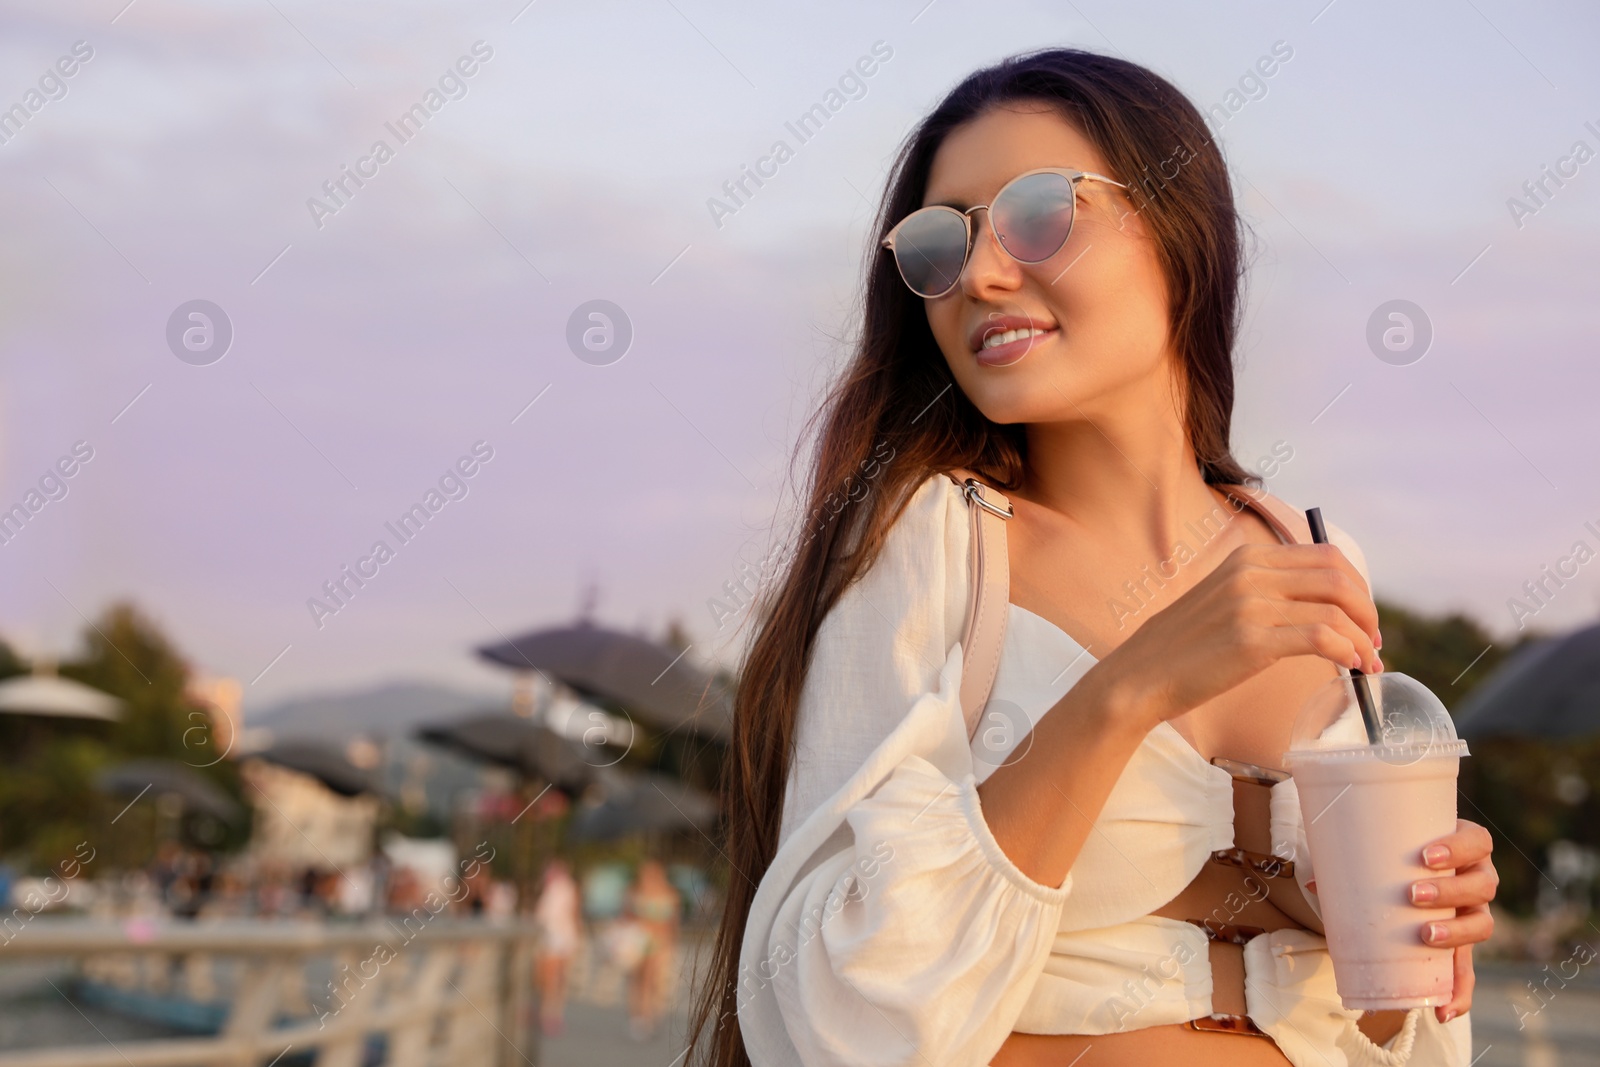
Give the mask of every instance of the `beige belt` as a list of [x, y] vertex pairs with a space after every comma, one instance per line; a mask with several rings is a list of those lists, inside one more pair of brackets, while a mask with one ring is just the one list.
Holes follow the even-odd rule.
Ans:
[[1287, 928], [1321, 930], [1320, 923], [1293, 877], [1293, 861], [1271, 855], [1270, 818], [1271, 788], [1279, 772], [1224, 763], [1233, 775], [1235, 848], [1215, 852], [1185, 890], [1151, 914], [1191, 922], [1207, 933], [1213, 987], [1211, 1016], [1190, 1021], [1191, 1028], [1267, 1037], [1247, 1015], [1243, 945], [1258, 935]]
[[[1252, 937], [1290, 927], [1322, 933], [1324, 928], [1294, 879], [1294, 862], [1271, 855], [1270, 810], [1271, 786], [1286, 776], [1276, 771], [1217, 759], [1233, 776], [1235, 848], [1215, 852], [1183, 891], [1152, 914], [1191, 922], [1206, 931], [1213, 984], [1213, 1014], [1187, 1023], [1192, 1029], [1268, 1037], [1247, 1015], [1243, 947]], [[1404, 1023], [1405, 1011], [1368, 1012], [1357, 1025], [1368, 1038], [1381, 1045], [1398, 1033]]]

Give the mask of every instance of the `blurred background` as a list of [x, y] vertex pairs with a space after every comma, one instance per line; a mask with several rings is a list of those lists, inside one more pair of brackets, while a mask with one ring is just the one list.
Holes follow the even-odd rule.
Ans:
[[[475, 1055], [512, 1063], [670, 1062], [680, 1054], [686, 974], [715, 919], [722, 885], [715, 792], [749, 605], [793, 516], [792, 461], [803, 423], [849, 350], [872, 214], [899, 140], [968, 71], [1020, 50], [1067, 44], [1125, 56], [1170, 78], [1208, 115], [1253, 236], [1234, 453], [1283, 499], [1322, 510], [1363, 544], [1382, 606], [1385, 662], [1438, 692], [1470, 742], [1460, 810], [1493, 830], [1503, 882], [1474, 1010], [1481, 1063], [1600, 1063], [1600, 925], [1600, 485], [1594, 295], [1600, 287], [1600, 14], [1574, 2], [1041, 3], [934, 0], [758, 9], [706, 0], [307, 3], [302, 0], [6, 0], [0, 7], [0, 950], [0, 1063], [161, 1062], [163, 1039], [232, 1040], [242, 1062], [407, 1062]], [[760, 184], [747, 176], [782, 141], [790, 151]]]

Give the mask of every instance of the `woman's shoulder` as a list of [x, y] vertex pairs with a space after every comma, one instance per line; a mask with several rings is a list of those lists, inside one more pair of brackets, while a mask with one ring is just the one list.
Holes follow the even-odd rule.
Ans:
[[[1340, 549], [1366, 581], [1370, 590], [1371, 580], [1365, 555], [1356, 538], [1344, 529], [1326, 519], [1324, 523], [1329, 543]], [[1258, 489], [1255, 493], [1268, 498], [1278, 507], [1303, 515], [1305, 510], [1269, 493], [1264, 489]]]
[[934, 472], [904, 491], [904, 504], [890, 503], [892, 518], [877, 551], [840, 600], [869, 598], [875, 605], [885, 601], [915, 602], [928, 609], [952, 597], [963, 597], [970, 533], [962, 491], [948, 475]]
[[971, 536], [962, 491], [946, 474], [931, 474], [903, 491], [904, 500], [888, 504], [892, 517], [877, 551], [829, 610], [818, 635], [821, 657], [843, 656], [854, 661], [879, 658], [888, 649], [923, 645], [922, 654], [935, 654], [941, 663], [965, 618], [968, 545]]
[[908, 490], [908, 498], [889, 528], [885, 544], [892, 540], [904, 543], [935, 542], [946, 538], [951, 528], [963, 525], [955, 520], [965, 519], [965, 506], [961, 490], [949, 473], [938, 472], [927, 475]]

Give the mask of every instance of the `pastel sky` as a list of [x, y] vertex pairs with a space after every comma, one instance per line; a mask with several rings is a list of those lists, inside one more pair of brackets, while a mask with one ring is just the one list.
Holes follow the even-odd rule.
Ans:
[[[1203, 108], [1237, 100], [1219, 132], [1255, 242], [1240, 366], [1235, 451], [1248, 464], [1285, 441], [1294, 453], [1270, 487], [1292, 503], [1318, 506], [1363, 543], [1380, 594], [1426, 610], [1467, 610], [1502, 635], [1514, 631], [1506, 600], [1600, 527], [1597, 312], [1600, 283], [1600, 18], [1592, 4], [1465, 0], [1206, 4], [949, 0], [756, 6], [698, 0], [311, 3], [303, 0], [12, 0], [0, 12], [0, 108], [25, 107], [0, 150], [0, 508], [20, 504], [81, 441], [93, 454], [0, 550], [0, 631], [27, 651], [69, 654], [85, 621], [115, 598], [133, 598], [207, 671], [241, 678], [249, 710], [295, 694], [414, 677], [500, 692], [504, 678], [471, 658], [471, 646], [573, 617], [587, 582], [599, 585], [598, 620], [656, 632], [680, 615], [704, 659], [736, 652], [707, 607], [744, 558], [759, 559], [784, 493], [795, 435], [846, 351], [872, 208], [899, 140], [970, 69], [1017, 51], [1063, 43], [1123, 54], [1169, 77]], [[1378, 360], [1366, 343], [1368, 318], [1395, 298], [1421, 306], [1434, 335], [1425, 357], [1404, 367]], [[222, 307], [234, 334], [225, 357], [195, 366], [168, 349], [168, 320], [183, 303], [203, 299]], [[568, 317], [597, 298], [622, 307], [634, 336], [620, 361], [591, 366], [568, 349]], [[1531, 621], [1551, 630], [1593, 620], [1600, 605], [1600, 563], [1586, 565]], [[891, 54], [806, 144], [785, 130], [876, 46]], [[384, 537], [397, 549], [338, 614], [314, 620], [306, 602]], [[733, 215], [715, 219], [706, 201], [783, 137], [796, 151]], [[421, 534], [402, 546], [384, 531], [478, 446], [481, 456]], [[369, 174], [333, 214], [307, 208], [347, 166]], [[443, 104], [403, 143], [386, 128], [433, 89]], [[1534, 205], [1522, 190], [1549, 165], [1570, 175]], [[50, 73], [79, 41], [93, 53], [58, 82]], [[1274, 46], [1293, 52], [1266, 80], [1248, 80]], [[393, 158], [363, 163], [381, 137]]]

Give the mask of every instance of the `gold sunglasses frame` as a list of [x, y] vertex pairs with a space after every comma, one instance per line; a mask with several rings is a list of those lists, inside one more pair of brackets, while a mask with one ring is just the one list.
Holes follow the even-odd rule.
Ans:
[[[890, 250], [902, 280], [913, 293], [926, 299], [939, 299], [957, 287], [970, 259], [975, 240], [972, 212], [984, 210], [997, 245], [1017, 262], [1031, 265], [1047, 261], [1065, 247], [1076, 221], [1076, 193], [1078, 182], [1091, 179], [1127, 190], [1127, 185], [1100, 174], [1068, 168], [1037, 168], [1017, 175], [1005, 183], [990, 202], [999, 201], [1011, 187], [1021, 180], [1040, 174], [1055, 174], [1068, 178], [1073, 194], [1073, 215], [1062, 241], [1049, 255], [1037, 260], [1026, 260], [1011, 253], [995, 228], [989, 204], [974, 205], [964, 210], [945, 205], [929, 205], [912, 212], [899, 221], [881, 241], [881, 247]], [[930, 295], [919, 292], [906, 277], [896, 247], [896, 235], [910, 220], [929, 212], [947, 212], [961, 219], [966, 233], [965, 251], [962, 262], [950, 286], [936, 294]]]

